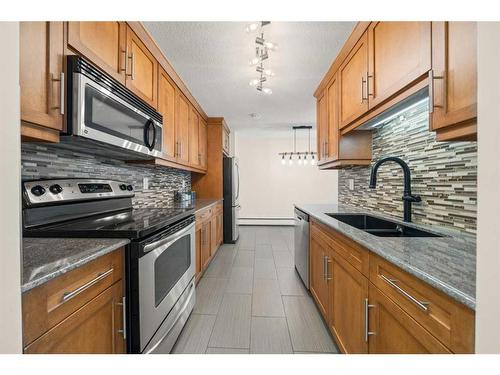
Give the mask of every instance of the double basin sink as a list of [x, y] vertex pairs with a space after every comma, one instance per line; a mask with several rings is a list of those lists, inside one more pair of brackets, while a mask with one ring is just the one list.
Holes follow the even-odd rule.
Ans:
[[403, 224], [365, 214], [341, 214], [325, 213], [329, 216], [344, 223], [373, 235], [380, 237], [444, 237], [441, 235], [424, 230], [422, 230], [407, 226]]

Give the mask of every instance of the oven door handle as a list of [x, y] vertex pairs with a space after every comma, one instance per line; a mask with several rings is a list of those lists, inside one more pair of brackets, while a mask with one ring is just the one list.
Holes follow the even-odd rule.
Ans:
[[181, 230], [165, 238], [152, 243], [145, 246], [142, 253], [147, 253], [153, 250], [157, 250], [157, 251], [161, 252], [170, 246], [171, 244], [191, 230], [195, 225], [195, 221]]
[[183, 304], [174, 321], [166, 331], [164, 335], [150, 348], [142, 354], [151, 354], [165, 339], [170, 333], [184, 313], [188, 307], [191, 300], [195, 291], [194, 284], [194, 282], [191, 282], [189, 286], [190, 290], [185, 302]]

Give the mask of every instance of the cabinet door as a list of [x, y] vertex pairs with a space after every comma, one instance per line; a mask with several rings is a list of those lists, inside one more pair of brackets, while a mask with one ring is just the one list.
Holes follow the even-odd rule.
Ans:
[[450, 353], [450, 351], [433, 336], [373, 285], [370, 285], [369, 294], [370, 309], [369, 316], [369, 329], [372, 333], [369, 337], [369, 353], [394, 354], [418, 354], [441, 353]]
[[316, 302], [319, 309], [326, 321], [329, 314], [328, 309], [328, 295], [327, 270], [327, 253], [325, 245], [315, 237], [313, 233], [310, 240], [310, 290], [312, 295]]
[[319, 162], [326, 160], [328, 154], [327, 150], [328, 136], [328, 96], [326, 91], [318, 98], [317, 105], [317, 154]]
[[207, 266], [210, 259], [211, 243], [210, 237], [211, 233], [211, 229], [210, 221], [206, 221], [202, 226], [201, 233], [201, 267], [203, 270]]
[[123, 321], [122, 300], [123, 294], [122, 281], [119, 281], [100, 294], [25, 348], [25, 353], [50, 353], [95, 354], [99, 353], [103, 354], [124, 353], [125, 344], [121, 330], [123, 329]]
[[68, 22], [68, 46], [75, 51], [84, 56], [101, 69], [123, 84], [125, 84], [126, 57], [126, 26], [125, 22], [114, 21], [112, 22]]
[[200, 166], [201, 162], [201, 157], [199, 151], [199, 117], [196, 111], [193, 107], [190, 107], [189, 114], [189, 133], [188, 137], [189, 147], [188, 145], [189, 151], [189, 164], [196, 167]]
[[176, 87], [167, 74], [160, 66], [159, 69], [158, 96], [158, 111], [163, 115], [162, 136], [163, 140], [162, 144], [163, 148], [162, 152], [165, 159], [175, 159], [175, 103]]
[[[476, 22], [432, 22], [432, 64], [433, 74], [430, 84], [430, 96], [432, 100], [431, 130], [436, 130], [456, 124], [476, 119], [477, 112], [477, 41]], [[476, 132], [475, 126], [468, 131]]]
[[206, 170], [207, 168], [207, 148], [208, 144], [207, 133], [207, 124], [204, 119], [200, 117], [199, 126], [199, 139], [198, 146], [200, 157], [200, 166], [201, 168]]
[[330, 288], [330, 294], [332, 311], [329, 323], [332, 331], [337, 338], [337, 342], [343, 351], [347, 353], [368, 353], [368, 344], [365, 338], [366, 321], [365, 306], [365, 302], [368, 297], [368, 279], [344, 259], [335, 252], [333, 264], [333, 281]]
[[177, 161], [186, 165], [189, 161], [189, 147], [188, 143], [189, 135], [189, 121], [190, 107], [189, 103], [185, 97], [177, 89], [176, 102], [176, 129], [175, 133], [176, 137], [176, 144], [177, 152], [176, 150]]
[[369, 104], [371, 109], [413, 82], [426, 75], [431, 67], [431, 22], [372, 22], [368, 30], [369, 60], [368, 90]]
[[328, 125], [326, 130], [327, 148], [326, 146], [328, 157], [334, 159], [339, 159], [339, 106], [338, 83], [337, 76], [335, 76], [332, 81], [328, 87], [328, 117]]
[[368, 58], [367, 33], [365, 32], [339, 68], [340, 102], [340, 127], [343, 128], [362, 115], [368, 110], [367, 80], [368, 70]]
[[217, 238], [218, 236], [217, 244], [218, 246], [222, 244], [223, 240], [223, 216], [222, 212], [218, 214], [217, 219]]
[[202, 237], [203, 235], [201, 226], [196, 225], [195, 239], [196, 243], [196, 279], [198, 279], [200, 274], [202, 270], [202, 263], [201, 259], [202, 243], [203, 239]]
[[211, 230], [211, 234], [210, 239], [211, 237], [211, 243], [210, 248], [211, 246], [210, 252], [210, 256], [213, 257], [217, 251], [218, 245], [217, 241], [218, 237], [217, 230], [217, 216], [213, 215], [210, 221], [211, 221], [211, 227], [210, 225]]
[[157, 107], [157, 85], [158, 63], [154, 57], [144, 44], [130, 28], [127, 28], [127, 45], [128, 57], [126, 79], [126, 86], [137, 95], [149, 104], [155, 108]]
[[230, 154], [230, 134], [228, 130], [224, 127], [223, 128], [223, 152], [227, 155], [229, 156]]
[[[61, 80], [63, 73], [63, 22], [20, 22], [20, 72], [21, 120], [27, 122], [45, 127], [54, 130], [55, 138], [51, 140], [58, 141], [58, 133], [63, 127], [63, 117], [64, 91], [61, 91]], [[30, 133], [30, 129], [22, 128], [22, 136], [37, 138]]]

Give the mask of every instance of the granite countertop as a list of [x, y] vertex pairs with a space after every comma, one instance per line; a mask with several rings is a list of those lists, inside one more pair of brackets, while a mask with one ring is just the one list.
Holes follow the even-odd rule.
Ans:
[[175, 202], [173, 207], [191, 208], [193, 209], [195, 213], [201, 210], [217, 203], [223, 201], [223, 199], [197, 199], [193, 202], [191, 201], [179, 202]]
[[97, 258], [113, 251], [129, 243], [129, 239], [99, 239], [67, 238], [23, 238], [23, 265], [22, 284], [21, 289], [23, 293], [52, 279], [58, 276], [83, 265]]
[[403, 224], [444, 235], [446, 237], [423, 237], [403, 238], [377, 237], [326, 215], [325, 213], [367, 213], [403, 223], [399, 220], [350, 206], [330, 204], [298, 204], [294, 206], [307, 213], [319, 221], [343, 234], [371, 251], [404, 270], [445, 293], [455, 300], [475, 310], [476, 256], [476, 237], [456, 231], [446, 230], [439, 228], [408, 223]]

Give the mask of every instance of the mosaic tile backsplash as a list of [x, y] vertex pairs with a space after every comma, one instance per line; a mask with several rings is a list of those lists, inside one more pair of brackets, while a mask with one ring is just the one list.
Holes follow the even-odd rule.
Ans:
[[[156, 207], [165, 207], [172, 204], [174, 190], [191, 190], [191, 176], [190, 172], [178, 170], [173, 168], [132, 165], [119, 160], [104, 158], [60, 148], [56, 145], [50, 145], [30, 143], [23, 143], [21, 149], [22, 179], [57, 178], [104, 178], [127, 182], [133, 185], [136, 193], [133, 202], [135, 208]], [[148, 190], [143, 189], [143, 177], [148, 177]]]
[[[476, 230], [477, 174], [477, 142], [436, 142], [434, 133], [428, 131], [429, 122], [427, 100], [373, 131], [373, 160], [376, 161], [385, 156], [398, 156], [408, 163], [412, 173], [412, 193], [422, 196], [422, 202], [413, 204], [413, 221], [420, 224], [437, 225], [475, 234]], [[386, 163], [379, 168], [376, 189], [369, 189], [370, 167], [350, 167], [339, 171], [339, 203], [347, 204], [401, 218], [403, 214], [403, 203], [401, 199], [403, 192], [403, 174], [401, 169], [396, 163]], [[354, 180], [354, 191], [349, 190], [349, 178]]]

